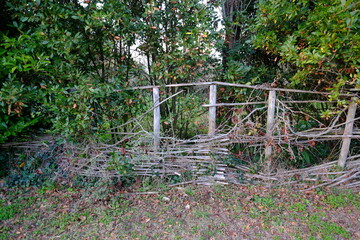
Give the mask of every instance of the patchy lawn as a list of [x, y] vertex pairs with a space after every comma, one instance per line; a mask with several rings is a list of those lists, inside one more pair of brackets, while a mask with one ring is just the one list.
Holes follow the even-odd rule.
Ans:
[[182, 188], [163, 189], [157, 193], [151, 192], [146, 193], [142, 192], [132, 193], [120, 191], [106, 187], [98, 187], [77, 189], [52, 186], [45, 188], [18, 189], [14, 188], [0, 190], [0, 239], [161, 239], [360, 239], [360, 196], [358, 192], [326, 191], [300, 192], [288, 189], [280, 188], [271, 190], [260, 186], [238, 186], [232, 185], [207, 187], [203, 186], [189, 186]]

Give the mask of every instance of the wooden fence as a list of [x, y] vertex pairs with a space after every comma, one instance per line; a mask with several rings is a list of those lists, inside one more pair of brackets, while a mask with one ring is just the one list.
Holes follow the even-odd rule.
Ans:
[[[119, 172], [114, 165], [114, 160], [122, 164], [129, 164], [132, 174], [139, 176], [179, 176], [182, 180], [181, 184], [192, 182], [199, 184], [227, 183], [231, 182], [239, 184], [266, 181], [270, 186], [288, 184], [305, 184], [304, 188], [309, 188], [308, 182], [318, 183], [322, 186], [347, 186], [353, 188], [360, 187], [360, 154], [349, 156], [350, 143], [360, 137], [360, 130], [354, 127], [354, 122], [360, 119], [356, 114], [357, 105], [355, 94], [341, 94], [341, 97], [350, 102], [349, 106], [341, 111], [328, 126], [298, 131], [291, 126], [286, 111], [292, 111], [286, 104], [336, 104], [328, 101], [327, 97], [330, 93], [324, 92], [299, 90], [295, 89], [272, 88], [264, 85], [258, 86], [218, 82], [173, 84], [164, 86], [144, 86], [130, 88], [134, 90], [148, 89], [152, 91], [152, 106], [147, 110], [140, 117], [153, 113], [152, 130], [140, 128], [140, 132], [124, 133], [122, 140], [112, 144], [104, 144], [100, 143], [79, 145], [66, 144], [61, 154], [61, 168], [66, 169], [79, 175], [99, 177], [120, 177], [126, 173]], [[207, 134], [197, 135], [190, 139], [178, 139], [166, 136], [161, 130], [161, 108], [165, 102], [181, 93], [181, 91], [162, 99], [160, 90], [164, 88], [199, 87], [208, 88], [208, 104], [199, 104], [208, 109], [208, 125]], [[308, 168], [295, 170], [277, 169], [271, 169], [273, 158], [282, 150], [288, 150], [280, 147], [287, 145], [312, 145], [314, 141], [322, 142], [335, 139], [341, 143], [338, 160], [332, 162], [330, 158], [325, 163]], [[230, 164], [226, 161], [235, 154], [229, 151], [229, 146], [240, 143], [249, 145], [254, 148], [258, 146], [262, 160], [267, 165], [264, 173], [260, 171], [255, 172], [251, 165], [252, 159], [244, 159], [239, 152], [240, 160], [248, 161], [249, 164]], [[224, 87], [247, 89], [254, 91], [261, 91], [265, 97], [259, 100], [242, 102], [220, 102], [218, 97]], [[252, 106], [246, 116], [241, 119], [225, 130], [216, 125], [220, 108], [243, 108]], [[257, 110], [263, 112], [260, 116], [263, 122], [266, 118], [263, 134], [250, 134], [243, 129], [254, 130], [251, 124], [247, 127], [248, 121]], [[33, 152], [45, 151], [51, 142], [48, 138], [46, 144], [42, 143], [41, 139], [34, 142], [7, 144], [1, 147], [11, 146], [20, 148], [29, 149]], [[300, 100], [283, 98], [283, 93], [290, 94], [307, 94], [322, 96], [326, 99]], [[134, 139], [138, 136], [138, 143], [126, 148], [122, 144], [130, 139]], [[346, 120], [341, 123], [338, 122], [347, 110]], [[127, 123], [137, 123], [141, 119], [132, 119]], [[336, 170], [335, 165], [346, 169]], [[189, 172], [192, 176], [191, 180], [186, 177]], [[293, 115], [299, 114], [294, 110]]]
[[[331, 94], [327, 92], [310, 91], [294, 89], [274, 88], [261, 85], [259, 86], [253, 86], [242, 84], [238, 84], [219, 82], [203, 82], [199, 83], [172, 84], [163, 86], [149, 86], [135, 87], [132, 89], [152, 89], [154, 102], [153, 105], [154, 125], [153, 129], [154, 139], [154, 146], [156, 151], [160, 146], [160, 138], [161, 134], [160, 129], [161, 118], [160, 113], [160, 93], [159, 89], [162, 87], [168, 88], [177, 87], [184, 87], [204, 85], [209, 86], [209, 104], [202, 105], [209, 108], [208, 127], [209, 125], [208, 134], [210, 137], [215, 136], [217, 132], [216, 121], [216, 113], [217, 107], [226, 106], [237, 106], [261, 104], [266, 104], [267, 108], [267, 115], [266, 134], [262, 140], [266, 141], [264, 153], [265, 159], [271, 159], [272, 153], [273, 151], [271, 143], [274, 139], [273, 132], [275, 121], [275, 114], [277, 99], [277, 93], [282, 92], [300, 93], [309, 94], [321, 95], [325, 96]], [[268, 91], [268, 100], [261, 102], [229, 103], [217, 103], [217, 86], [223, 86], [254, 89]], [[346, 159], [348, 158], [351, 139], [360, 137], [359, 131], [353, 131], [354, 123], [356, 119], [356, 112], [357, 106], [355, 94], [340, 94], [340, 96], [348, 98], [350, 103], [348, 110], [346, 121], [344, 124], [345, 128], [342, 135], [332, 135], [333, 139], [335, 137], [343, 139], [340, 154], [338, 160], [338, 165], [343, 168], [346, 163]], [[328, 100], [321, 101], [317, 100], [313, 100], [299, 101], [293, 100], [291, 101], [282, 101], [282, 103], [328, 103]], [[321, 131], [315, 134], [321, 136]], [[324, 132], [329, 130], [324, 129]]]

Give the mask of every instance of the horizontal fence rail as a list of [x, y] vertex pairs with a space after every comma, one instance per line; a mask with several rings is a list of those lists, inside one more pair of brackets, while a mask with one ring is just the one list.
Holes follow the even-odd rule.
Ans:
[[[265, 159], [269, 159], [269, 165], [271, 161], [272, 150], [271, 141], [277, 138], [281, 138], [281, 136], [273, 136], [272, 132], [274, 127], [275, 117], [276, 103], [289, 104], [327, 103], [336, 103], [336, 101], [318, 100], [281, 100], [277, 99], [276, 92], [298, 93], [307, 94], [312, 94], [326, 96], [330, 95], [332, 93], [326, 92], [312, 91], [295, 89], [277, 88], [269, 87], [265, 85], [252, 86], [252, 85], [229, 83], [213, 81], [213, 82], [184, 83], [152, 86], [141, 86], [129, 88], [134, 90], [149, 89], [153, 89], [154, 106], [153, 110], [154, 120], [154, 145], [155, 149], [159, 149], [161, 138], [160, 127], [161, 115], [160, 117], [159, 90], [161, 88], [186, 87], [203, 86], [209, 86], [209, 104], [202, 104], [203, 107], [209, 107], [209, 115], [208, 120], [209, 124], [208, 135], [210, 137], [216, 135], [216, 121], [217, 107], [230, 107], [252, 105], [265, 105], [267, 109], [267, 120], [266, 135], [262, 138], [258, 138], [258, 141], [267, 142], [264, 150]], [[354, 121], [356, 113], [357, 105], [355, 102], [350, 105], [347, 116], [345, 129], [341, 135], [337, 134], [327, 135], [320, 131], [316, 134], [293, 133], [296, 135], [310, 138], [313, 137], [313, 138], [321, 136], [323, 140], [337, 138], [342, 138], [342, 145], [338, 163], [339, 167], [344, 167], [349, 153], [351, 139], [359, 138], [358, 132], [353, 132]], [[270, 93], [267, 101], [262, 101], [235, 103], [221, 103], [217, 102], [217, 86], [233, 87], [267, 91]], [[349, 93], [343, 93], [338, 95], [344, 97], [354, 98], [357, 94]]]
[[[278, 88], [273, 88], [266, 85], [254, 86], [249, 85], [218, 82], [201, 82], [164, 85], [131, 87], [124, 90], [148, 91], [147, 95], [147, 110], [141, 113], [137, 117], [109, 130], [108, 134], [116, 134], [121, 137], [119, 141], [108, 144], [87, 145], [83, 148], [71, 145], [67, 146], [70, 152], [75, 152], [71, 161], [71, 171], [84, 176], [117, 177], [121, 175], [112, 168], [111, 162], [116, 159], [122, 162], [130, 161], [134, 174], [142, 176], [184, 176], [189, 172], [198, 178], [199, 182], [206, 184], [212, 181], [223, 184], [227, 181], [234, 181], [235, 171], [240, 171], [243, 178], [252, 181], [253, 179], [275, 181], [288, 177], [294, 179], [298, 174], [302, 174], [305, 181], [313, 181], [324, 178], [327, 183], [323, 186], [334, 186], [340, 184], [349, 179], [349, 186], [356, 187], [360, 185], [351, 181], [360, 177], [360, 154], [356, 152], [350, 157], [350, 144], [360, 138], [360, 130], [355, 123], [360, 117], [356, 117], [357, 104], [355, 100], [357, 94], [339, 94], [343, 99], [347, 99], [350, 104], [324, 125], [312, 117], [309, 113], [299, 110], [305, 104], [319, 105], [328, 107], [336, 104], [336, 101], [329, 101], [325, 99], [331, 93], [325, 92]], [[199, 109], [203, 109], [201, 117], [205, 123], [202, 127], [202, 133], [187, 139], [182, 139], [164, 131], [162, 111], [170, 101], [176, 104], [179, 99], [188, 97], [187, 89], [191, 87], [196, 87], [202, 91], [201, 100], [197, 102]], [[304, 170], [291, 170], [284, 173], [280, 169], [272, 170], [272, 165], [279, 152], [288, 150], [293, 145], [299, 147], [308, 147], [324, 141], [334, 141], [338, 149], [333, 153], [335, 157], [339, 153], [337, 160], [310, 168], [312, 177]], [[265, 167], [266, 173], [251, 174], [251, 168], [247, 165], [228, 164], [224, 159], [230, 159], [235, 156], [247, 163], [251, 163], [252, 159], [247, 159], [240, 151], [236, 153], [230, 151], [230, 147], [236, 145], [246, 145], [255, 149]], [[220, 97], [225, 87], [233, 89], [251, 89], [247, 99], [240, 102], [225, 102]], [[45, 147], [48, 145], [34, 141], [26, 146], [22, 143], [4, 144], [0, 147], [35, 148]], [[300, 119], [314, 120], [318, 127], [302, 128], [296, 128], [293, 124]], [[127, 125], [140, 125], [139, 121], [146, 116], [146, 127], [128, 128], [121, 132], [116, 130]], [[231, 112], [225, 123], [219, 121], [219, 115], [222, 110]], [[331, 172], [334, 165], [350, 168], [350, 174], [344, 170]], [[310, 94], [315, 99], [303, 100], [295, 99], [302, 94]], [[122, 145], [125, 141], [129, 141], [128, 148]], [[164, 94], [164, 88], [174, 88]], [[333, 178], [326, 178], [332, 174], [339, 177]], [[289, 118], [299, 116], [297, 121]], [[255, 118], [261, 118], [260, 123], [256, 122]], [[190, 107], [187, 111], [193, 111]]]

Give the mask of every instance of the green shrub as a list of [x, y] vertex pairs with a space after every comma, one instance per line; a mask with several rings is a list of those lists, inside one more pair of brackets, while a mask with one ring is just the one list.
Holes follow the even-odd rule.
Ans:
[[55, 144], [48, 149], [42, 150], [34, 154], [28, 155], [22, 154], [17, 158], [13, 158], [8, 174], [6, 178], [6, 182], [7, 186], [19, 186], [23, 187], [36, 186], [40, 186], [46, 182], [51, 183], [55, 175], [55, 172], [59, 169], [57, 156], [59, 150], [59, 146]]

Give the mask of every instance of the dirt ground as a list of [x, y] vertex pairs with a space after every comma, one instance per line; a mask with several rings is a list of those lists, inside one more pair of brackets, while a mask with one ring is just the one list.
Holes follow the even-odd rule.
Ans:
[[186, 187], [129, 190], [115, 189], [107, 186], [82, 188], [51, 186], [47, 187], [22, 189], [12, 188], [0, 190], [0, 239], [360, 239], [360, 193], [356, 191], [331, 191], [326, 189], [307, 192], [302, 192], [284, 188], [268, 189], [261, 186], [244, 186], [232, 185], [211, 187], [191, 185]]

